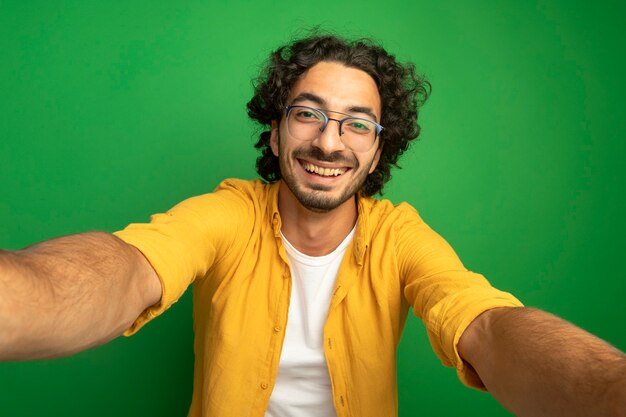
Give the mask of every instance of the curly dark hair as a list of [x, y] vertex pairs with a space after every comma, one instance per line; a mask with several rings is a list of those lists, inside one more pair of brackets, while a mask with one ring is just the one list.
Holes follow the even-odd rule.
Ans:
[[[284, 114], [287, 98], [292, 87], [304, 72], [321, 61], [335, 62], [364, 71], [375, 80], [381, 98], [382, 108], [381, 124], [386, 128], [380, 134], [379, 146], [383, 146], [379, 162], [374, 172], [369, 174], [360, 192], [369, 197], [377, 193], [382, 194], [383, 185], [391, 178], [391, 166], [398, 166], [397, 162], [401, 154], [408, 149], [409, 143], [420, 135], [420, 127], [417, 121], [419, 108], [424, 104], [431, 92], [431, 85], [424, 77], [416, 75], [414, 65], [398, 63], [395, 57], [371, 40], [361, 39], [350, 41], [334, 35], [318, 35], [300, 39], [279, 48], [272, 53], [261, 75], [254, 83], [254, 96], [247, 104], [248, 116], [265, 127], [269, 127], [273, 120], [280, 121]], [[262, 151], [256, 162], [257, 173], [266, 181], [273, 182], [281, 178], [278, 159], [272, 152], [270, 145], [271, 130], [262, 131], [255, 147]]]

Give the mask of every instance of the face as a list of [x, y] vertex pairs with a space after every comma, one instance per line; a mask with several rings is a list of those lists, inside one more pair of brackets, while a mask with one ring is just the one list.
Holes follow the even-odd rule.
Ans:
[[[279, 158], [281, 174], [284, 182], [299, 203], [310, 210], [318, 212], [326, 212], [334, 209], [349, 201], [361, 188], [368, 174], [374, 171], [380, 157], [379, 140], [367, 152], [356, 152], [345, 146], [339, 135], [338, 123], [331, 120], [324, 131], [311, 141], [305, 142], [289, 136], [284, 116], [279, 123], [273, 122], [270, 142], [273, 153]], [[329, 117], [340, 119], [345, 116], [333, 112], [340, 112], [380, 122], [381, 112], [380, 96], [374, 80], [364, 71], [332, 62], [320, 62], [305, 72], [292, 88], [287, 104], [308, 106], [325, 110]]]

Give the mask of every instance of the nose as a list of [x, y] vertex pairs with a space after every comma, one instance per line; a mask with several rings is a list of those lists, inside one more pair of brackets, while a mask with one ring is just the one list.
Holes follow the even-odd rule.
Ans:
[[341, 138], [340, 133], [340, 128], [341, 124], [339, 120], [329, 118], [325, 129], [312, 141], [312, 145], [317, 147], [327, 154], [339, 151], [344, 151], [346, 147]]

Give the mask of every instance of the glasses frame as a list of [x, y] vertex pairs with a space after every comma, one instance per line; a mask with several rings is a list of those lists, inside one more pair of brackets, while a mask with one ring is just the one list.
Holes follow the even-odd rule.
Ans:
[[[367, 118], [359, 117], [344, 113], [336, 111], [325, 110], [308, 106], [300, 105], [291, 105], [285, 107], [285, 117], [286, 122], [290, 113], [294, 108], [301, 108], [306, 109], [313, 110], [322, 114], [324, 118], [324, 124], [320, 128], [320, 133], [323, 133], [331, 120], [338, 122], [338, 130], [340, 138], [343, 135], [342, 128], [344, 122], [348, 120], [361, 120], [373, 123], [376, 129], [375, 134], [374, 140], [372, 143], [372, 147], [375, 142], [384, 128], [383, 126], [376, 122]], [[329, 117], [326, 113], [327, 111], [329, 112], [338, 114], [346, 116], [346, 117], [339, 119]], [[368, 150], [372, 148], [370, 147]]]

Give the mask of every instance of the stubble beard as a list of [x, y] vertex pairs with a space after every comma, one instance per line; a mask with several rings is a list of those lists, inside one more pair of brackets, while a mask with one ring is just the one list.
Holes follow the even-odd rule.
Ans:
[[320, 184], [315, 184], [307, 186], [300, 184], [293, 173], [289, 168], [287, 158], [284, 151], [281, 149], [279, 160], [279, 164], [281, 172], [281, 177], [289, 189], [303, 207], [314, 212], [323, 213], [328, 212], [338, 207], [356, 195], [366, 181], [369, 170], [373, 161], [359, 172], [360, 165], [357, 158], [349, 161], [340, 153], [336, 153], [327, 155], [317, 148], [298, 148], [292, 152], [291, 159], [295, 164], [299, 164], [298, 159], [301, 158], [332, 163], [341, 161], [347, 162], [351, 169], [347, 172], [356, 172], [357, 174], [353, 179], [343, 190], [339, 196], [333, 198], [328, 194], [333, 188]]

